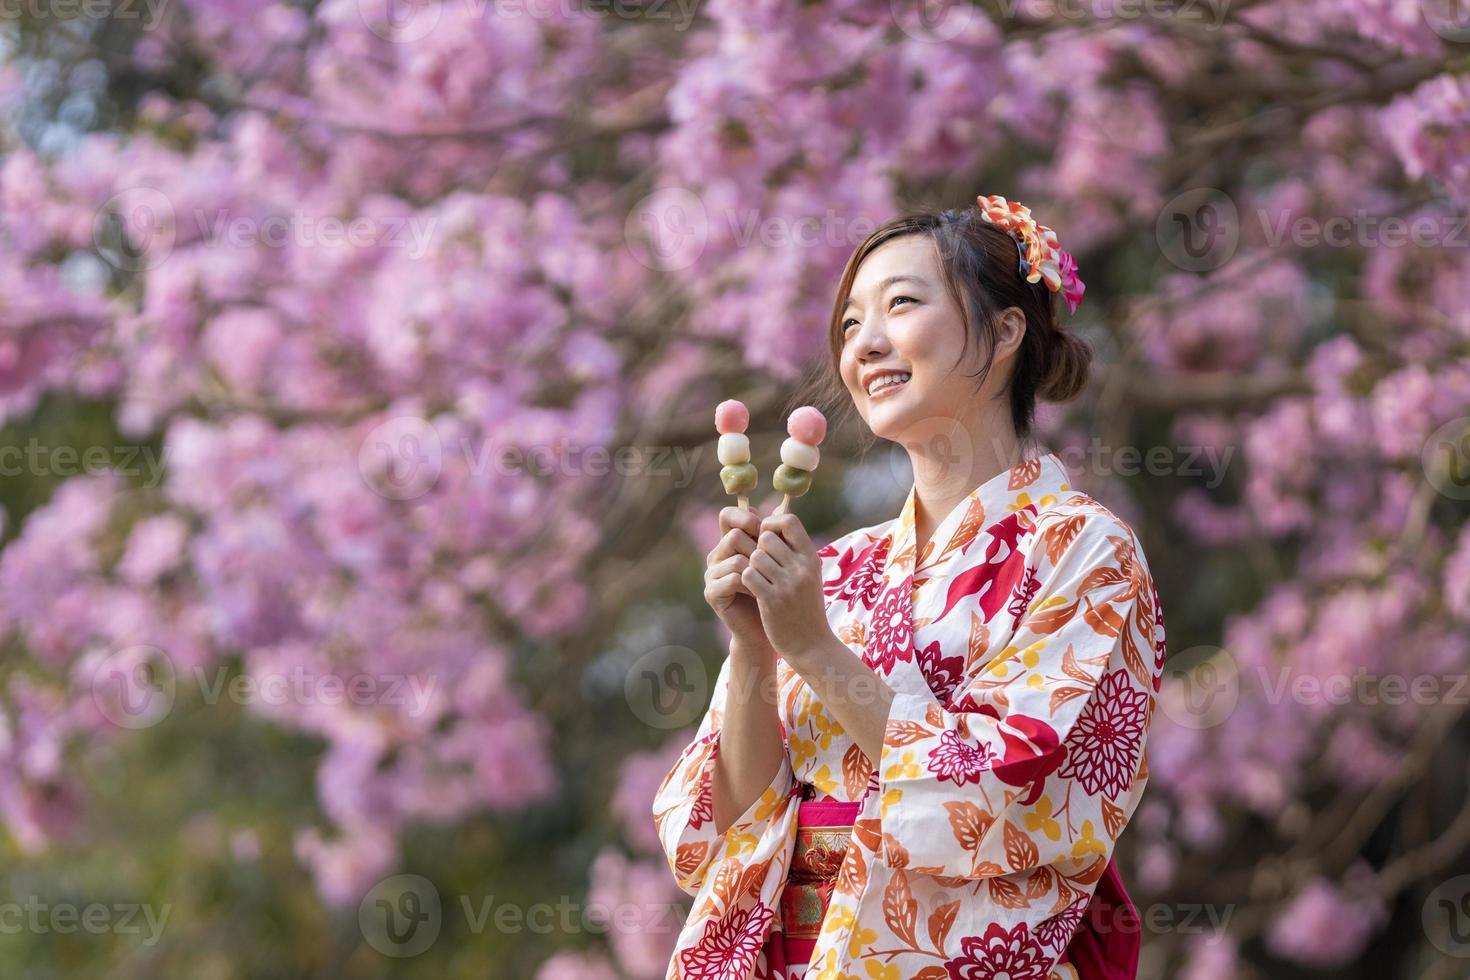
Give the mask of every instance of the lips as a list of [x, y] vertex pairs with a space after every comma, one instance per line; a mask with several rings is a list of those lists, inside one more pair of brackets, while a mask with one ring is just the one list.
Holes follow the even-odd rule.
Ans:
[[867, 393], [871, 400], [885, 396], [902, 388], [911, 378], [911, 374], [904, 372], [884, 372], [869, 379], [866, 386]]

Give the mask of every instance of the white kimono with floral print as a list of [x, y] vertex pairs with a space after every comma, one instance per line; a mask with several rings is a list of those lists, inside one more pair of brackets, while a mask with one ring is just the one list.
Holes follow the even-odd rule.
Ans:
[[828, 618], [836, 635], [886, 680], [895, 693], [876, 769], [784, 660], [777, 663], [785, 759], [765, 793], [721, 836], [714, 835], [710, 783], [728, 687], [727, 659], [701, 727], [657, 791], [652, 813], [676, 880], [695, 899], [666, 974], [669, 978], [734, 980], [771, 975], [763, 947], [768, 931], [780, 928], [778, 898], [790, 863], [802, 783], [862, 805], [807, 974], [809, 980], [984, 978], [1073, 980], [1076, 972], [1060, 958], [1147, 783], [1146, 741], [1163, 667], [1164, 623], [1153, 581], [1132, 529], [1090, 497], [1069, 488], [1062, 460], [1049, 453], [986, 480], [943, 520], [921, 554], [916, 554], [912, 490], [898, 518], [842, 537], [820, 549]]

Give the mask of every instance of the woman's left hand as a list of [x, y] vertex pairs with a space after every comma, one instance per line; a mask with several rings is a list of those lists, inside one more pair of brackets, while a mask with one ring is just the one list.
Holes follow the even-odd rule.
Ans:
[[756, 598], [767, 635], [775, 650], [790, 662], [833, 636], [827, 619], [821, 579], [822, 565], [815, 548], [796, 514], [786, 513], [765, 518], [762, 522], [756, 549], [742, 575], [742, 582]]

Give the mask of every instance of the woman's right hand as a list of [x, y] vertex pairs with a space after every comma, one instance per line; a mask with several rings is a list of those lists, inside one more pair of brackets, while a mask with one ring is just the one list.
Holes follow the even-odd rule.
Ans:
[[707, 555], [704, 596], [706, 601], [729, 630], [736, 645], [752, 651], [770, 648], [761, 620], [757, 602], [742, 582], [741, 576], [756, 548], [756, 539], [760, 532], [760, 517], [752, 511], [732, 506], [722, 508], [719, 516], [722, 536], [715, 548]]

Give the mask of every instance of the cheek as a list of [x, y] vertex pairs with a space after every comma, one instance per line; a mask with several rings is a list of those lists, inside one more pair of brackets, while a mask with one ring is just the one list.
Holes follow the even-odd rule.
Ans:
[[857, 373], [856, 359], [850, 354], [850, 349], [844, 349], [838, 364], [839, 377], [845, 387], [852, 391], [856, 385]]

